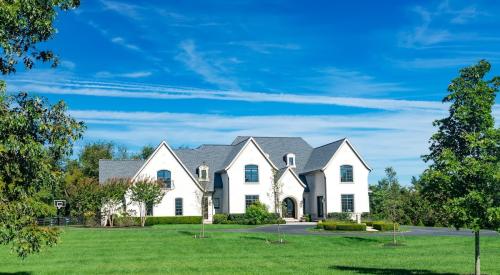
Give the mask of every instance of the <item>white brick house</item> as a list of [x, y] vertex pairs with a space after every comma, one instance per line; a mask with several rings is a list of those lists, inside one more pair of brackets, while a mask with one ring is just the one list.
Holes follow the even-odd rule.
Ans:
[[[172, 149], [166, 142], [162, 142], [147, 160], [99, 160], [99, 179], [101, 184], [112, 178], [129, 178], [133, 180], [143, 177], [162, 179], [168, 191], [160, 204], [149, 210], [149, 214], [156, 216], [168, 216], [183, 215], [188, 216], [203, 215], [207, 221], [211, 221], [214, 213], [244, 213], [247, 206], [257, 199], [267, 205], [270, 211], [274, 212], [272, 185], [275, 172], [282, 186], [282, 191], [279, 200], [284, 206], [277, 210], [286, 218], [298, 219], [307, 214], [311, 215], [313, 219], [319, 219], [332, 212], [350, 212], [357, 214], [369, 211], [368, 184], [368, 175], [371, 169], [346, 138], [318, 147], [314, 148], [300, 137], [241, 137], [236, 138], [230, 145], [202, 145], [195, 149]], [[208, 194], [206, 211], [201, 211], [200, 200], [202, 187], [207, 187]], [[130, 209], [138, 209], [133, 204]]]

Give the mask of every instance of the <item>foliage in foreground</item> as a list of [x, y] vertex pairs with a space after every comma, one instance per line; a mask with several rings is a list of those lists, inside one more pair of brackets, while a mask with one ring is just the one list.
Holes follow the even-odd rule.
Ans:
[[29, 253], [38, 252], [43, 244], [50, 245], [55, 243], [58, 235], [56, 230], [36, 226], [36, 217], [54, 215], [55, 209], [51, 204], [63, 181], [63, 173], [61, 165], [64, 159], [72, 153], [73, 142], [80, 138], [84, 129], [83, 123], [78, 122], [66, 114], [66, 105], [62, 102], [51, 105], [41, 98], [31, 97], [24, 93], [13, 96], [7, 96], [4, 91], [0, 91], [0, 244], [12, 244], [12, 248], [20, 257], [26, 257]]

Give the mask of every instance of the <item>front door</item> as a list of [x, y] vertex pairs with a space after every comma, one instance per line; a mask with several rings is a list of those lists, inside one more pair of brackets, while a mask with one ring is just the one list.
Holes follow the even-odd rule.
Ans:
[[283, 210], [285, 218], [296, 218], [295, 212], [295, 204], [292, 198], [286, 198], [283, 202], [284, 205]]

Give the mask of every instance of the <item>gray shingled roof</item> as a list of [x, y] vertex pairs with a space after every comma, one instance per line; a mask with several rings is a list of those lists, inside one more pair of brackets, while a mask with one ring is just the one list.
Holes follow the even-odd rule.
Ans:
[[198, 167], [204, 164], [209, 167], [209, 182], [207, 188], [209, 191], [213, 191], [214, 187], [214, 182], [217, 181], [217, 185], [219, 185], [220, 175], [217, 175], [216, 172], [225, 168], [226, 160], [233, 152], [235, 150], [235, 146], [227, 145], [202, 145], [195, 149], [174, 149], [174, 151], [194, 177], [197, 178], [198, 174], [197, 172]]
[[344, 138], [322, 146], [315, 148], [312, 152], [304, 168], [303, 169], [302, 173], [312, 171], [319, 170], [325, 167], [327, 163], [336, 152], [345, 139]]
[[110, 179], [117, 178], [130, 178], [134, 176], [137, 171], [141, 168], [145, 161], [143, 160], [99, 160], [99, 183], [103, 183]]
[[[253, 137], [256, 142], [278, 168], [281, 173], [285, 170], [286, 164], [284, 157], [287, 153], [293, 153], [296, 157], [295, 161], [296, 165], [295, 172], [299, 175], [304, 173], [322, 169], [336, 152], [345, 139], [340, 140], [315, 148], [311, 146], [303, 139], [299, 137]], [[219, 173], [227, 167], [240, 151], [250, 136], [237, 136], [231, 145], [202, 145], [195, 149], [175, 149], [174, 151], [193, 176], [197, 179], [197, 171], [198, 167], [204, 164], [208, 166], [210, 174], [208, 188], [208, 190], [213, 191], [214, 187], [221, 188], [221, 178]], [[144, 160], [99, 160], [99, 182], [102, 183], [111, 178], [123, 178], [132, 177], [140, 168], [144, 164]], [[305, 178], [301, 176], [302, 181], [307, 185]]]
[[[295, 170], [297, 174], [302, 173], [307, 162], [308, 161], [313, 150], [313, 147], [300, 137], [252, 137], [255, 140], [265, 153], [269, 154], [271, 161], [280, 169], [286, 167], [286, 161], [284, 157], [287, 153], [291, 153], [295, 154], [295, 158], [296, 166]], [[232, 144], [240, 143], [251, 137], [247, 136], [238, 136], [233, 142]]]

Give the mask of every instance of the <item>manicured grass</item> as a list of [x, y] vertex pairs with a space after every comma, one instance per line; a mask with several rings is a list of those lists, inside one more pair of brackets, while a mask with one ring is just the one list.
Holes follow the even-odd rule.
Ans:
[[[221, 228], [242, 228], [236, 225], [207, 225], [209, 239], [196, 239], [192, 237], [199, 232], [199, 225], [165, 225], [146, 228], [107, 229], [65, 228], [60, 244], [22, 261], [10, 253], [8, 247], [0, 246], [0, 272], [65, 273], [92, 274], [113, 273], [117, 274], [128, 273], [244, 273], [286, 273], [383, 274], [465, 274], [473, 272], [473, 237], [406, 237], [402, 239], [405, 245], [400, 247], [387, 247], [390, 237], [363, 236], [357, 237], [312, 235], [286, 235], [287, 243], [283, 245], [267, 243], [267, 239], [276, 240], [276, 234], [244, 233], [221, 232]], [[482, 249], [482, 272], [490, 274], [500, 274], [500, 237], [483, 237], [481, 241]]]

